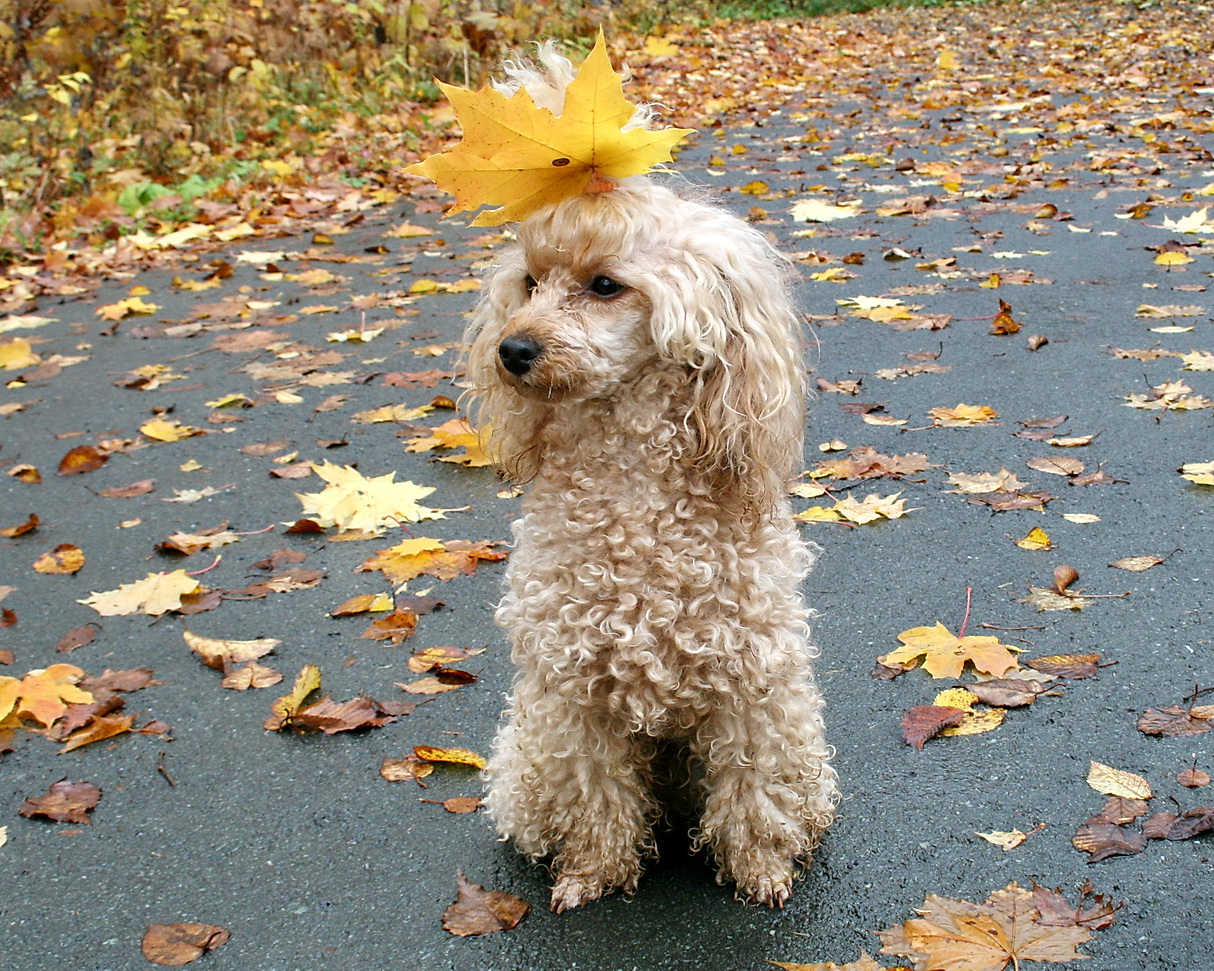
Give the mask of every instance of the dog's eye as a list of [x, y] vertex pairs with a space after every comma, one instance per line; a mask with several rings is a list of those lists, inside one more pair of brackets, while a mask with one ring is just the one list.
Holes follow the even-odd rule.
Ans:
[[627, 288], [625, 285], [605, 275], [599, 275], [594, 278], [589, 287], [590, 292], [600, 297], [607, 298], [616, 296]]
[[526, 275], [524, 281], [524, 285], [529, 296], [534, 293], [538, 286], [537, 282], [531, 275]]

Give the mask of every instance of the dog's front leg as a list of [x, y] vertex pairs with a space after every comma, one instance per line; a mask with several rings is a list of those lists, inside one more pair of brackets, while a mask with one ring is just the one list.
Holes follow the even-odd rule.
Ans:
[[537, 859], [553, 854], [554, 885], [550, 907], [558, 913], [594, 900], [616, 889], [633, 890], [641, 872], [643, 855], [653, 853], [651, 822], [655, 808], [648, 784], [653, 740], [612, 732], [619, 729], [595, 717], [597, 709], [554, 692], [532, 691], [523, 683], [510, 703], [506, 723], [496, 737], [488, 769], [489, 787], [486, 804], [502, 836], [515, 839], [522, 851]]
[[791, 682], [770, 684], [769, 690], [722, 698], [719, 708], [698, 731], [693, 750], [705, 767], [705, 806], [701, 822], [700, 842], [711, 847], [720, 869], [720, 878], [735, 880], [740, 896], [757, 903], [781, 908], [790, 896], [796, 863], [806, 863], [832, 818], [837, 797], [836, 773], [829, 765], [822, 727], [821, 698], [813, 684]]

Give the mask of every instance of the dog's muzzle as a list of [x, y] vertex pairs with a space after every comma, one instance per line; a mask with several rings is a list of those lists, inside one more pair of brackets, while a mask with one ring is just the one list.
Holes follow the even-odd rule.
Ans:
[[525, 334], [508, 336], [499, 343], [498, 356], [503, 367], [512, 374], [520, 377], [526, 374], [543, 354], [543, 346], [532, 336]]

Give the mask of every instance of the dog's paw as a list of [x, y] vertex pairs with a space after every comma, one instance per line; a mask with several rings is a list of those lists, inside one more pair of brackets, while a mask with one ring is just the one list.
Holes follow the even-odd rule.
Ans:
[[793, 892], [793, 876], [790, 871], [778, 876], [763, 874], [749, 879], [745, 884], [738, 883], [738, 897], [750, 903], [782, 909]]
[[603, 883], [587, 875], [577, 875], [568, 874], [559, 876], [553, 888], [551, 898], [551, 910], [559, 914], [601, 898], [607, 890]]

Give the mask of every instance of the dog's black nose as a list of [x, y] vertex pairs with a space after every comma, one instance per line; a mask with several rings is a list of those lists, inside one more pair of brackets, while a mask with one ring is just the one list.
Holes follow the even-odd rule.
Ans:
[[498, 352], [499, 358], [502, 364], [508, 371], [517, 376], [522, 376], [530, 370], [534, 363], [543, 353], [543, 347], [536, 339], [525, 333], [504, 338], [499, 345]]

